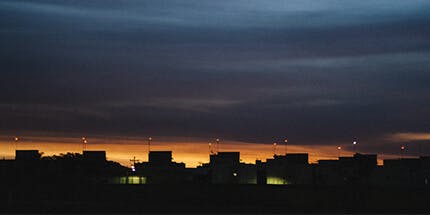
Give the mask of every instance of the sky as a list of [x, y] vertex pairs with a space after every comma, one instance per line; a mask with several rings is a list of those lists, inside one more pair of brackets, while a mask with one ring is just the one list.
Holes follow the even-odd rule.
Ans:
[[[408, 145], [405, 155], [417, 155], [418, 146], [423, 154], [430, 153], [430, 15], [430, 0], [322, 1], [298, 0], [260, 1], [256, 0], [184, 1], [97, 0], [91, 1], [57, 0], [0, 0], [0, 136], [11, 139], [14, 135], [45, 138], [45, 143], [56, 142], [55, 147], [64, 148], [68, 138], [92, 137], [105, 140], [106, 148], [115, 148], [117, 137], [147, 138], [152, 135], [172, 146], [187, 142], [204, 147], [216, 138], [221, 138], [224, 144], [245, 150], [245, 146], [259, 144], [266, 149], [253, 149], [259, 153], [270, 151], [270, 144], [288, 138], [290, 146], [311, 150], [342, 146], [351, 152], [351, 141], [358, 140], [362, 153], [376, 153], [388, 156], [399, 155], [400, 144]], [[144, 147], [144, 140], [130, 151]]]

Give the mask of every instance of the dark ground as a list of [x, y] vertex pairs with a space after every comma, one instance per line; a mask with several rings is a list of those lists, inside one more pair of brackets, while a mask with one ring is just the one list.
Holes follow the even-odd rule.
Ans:
[[48, 185], [40, 186], [28, 184], [24, 185], [1, 184], [1, 212], [20, 212], [59, 213], [430, 213], [430, 188], [385, 188], [355, 187], [351, 186], [341, 187], [283, 186], [255, 185], [110, 185], [106, 184], [98, 185]]

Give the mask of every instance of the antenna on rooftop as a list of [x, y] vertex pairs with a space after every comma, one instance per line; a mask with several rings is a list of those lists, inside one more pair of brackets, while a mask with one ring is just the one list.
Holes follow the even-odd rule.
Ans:
[[139, 162], [138, 158], [137, 160], [135, 156], [134, 155], [133, 159], [129, 160], [132, 162], [132, 166], [131, 167], [133, 172], [135, 172], [135, 166], [137, 162]]

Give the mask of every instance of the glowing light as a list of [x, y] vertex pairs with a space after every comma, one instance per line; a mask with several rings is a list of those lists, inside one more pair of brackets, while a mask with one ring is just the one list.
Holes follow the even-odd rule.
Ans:
[[235, 173], [234, 171], [233, 176], [235, 176], [236, 178], [237, 174], [236, 171]]
[[405, 146], [403, 144], [401, 147], [401, 150], [405, 150]]
[[340, 150], [342, 149], [341, 146], [338, 146], [337, 149]]
[[14, 141], [16, 142], [20, 140], [19, 139], [18, 137], [14, 137]]
[[278, 177], [274, 177], [268, 176], [266, 182], [267, 184], [272, 185], [282, 185], [289, 184], [285, 179]]
[[356, 145], [358, 143], [355, 141], [353, 141], [353, 145]]

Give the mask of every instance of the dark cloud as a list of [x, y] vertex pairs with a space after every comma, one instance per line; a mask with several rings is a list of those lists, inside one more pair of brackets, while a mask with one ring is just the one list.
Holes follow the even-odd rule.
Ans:
[[221, 136], [232, 139], [259, 142], [287, 135], [300, 144], [331, 144], [357, 137], [367, 141], [382, 141], [368, 148], [369, 151], [388, 150], [391, 140], [381, 139], [384, 135], [399, 132], [425, 132], [429, 126], [430, 58], [430, 17], [427, 12], [430, 7], [428, 1], [366, 1], [362, 2], [348, 1], [313, 2], [307, 1], [228, 1], [224, 2], [202, 1], [90, 1], [86, 2], [64, 1], [0, 1], [0, 67], [1, 71], [0, 88], [0, 129], [6, 131], [26, 130], [31, 131], [90, 132], [105, 134], [119, 133], [206, 137]]

